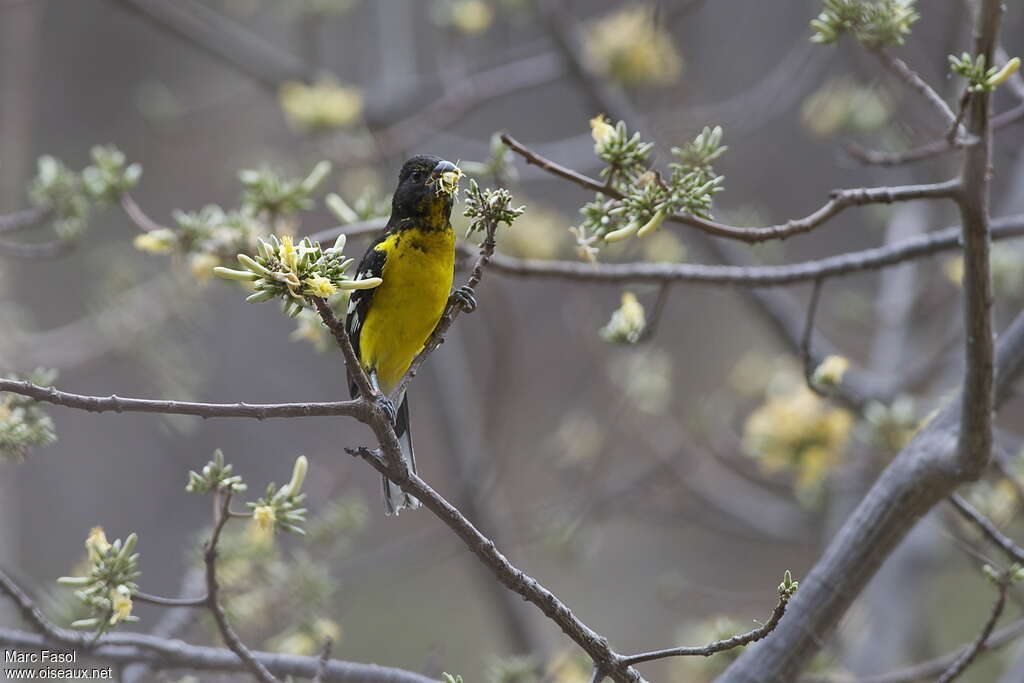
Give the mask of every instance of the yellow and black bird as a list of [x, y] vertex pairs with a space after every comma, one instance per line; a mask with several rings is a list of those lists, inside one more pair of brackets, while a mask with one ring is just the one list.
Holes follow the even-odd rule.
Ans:
[[[353, 291], [345, 324], [357, 356], [374, 386], [386, 396], [398, 387], [403, 376], [430, 336], [444, 312], [450, 297], [456, 297], [467, 311], [476, 307], [471, 292], [463, 289], [450, 295], [454, 271], [454, 233], [449, 219], [460, 172], [454, 164], [432, 155], [419, 155], [408, 160], [402, 167], [392, 203], [392, 212], [383, 234], [369, 246], [358, 268], [358, 278], [379, 277], [384, 281], [377, 288]], [[415, 472], [415, 460], [410, 429], [408, 399], [403, 395], [397, 397], [398, 409], [386, 401], [405, 458]], [[419, 506], [419, 501], [400, 490], [385, 476], [382, 483], [387, 514]], [[350, 374], [349, 380], [351, 395], [357, 398], [359, 391]]]

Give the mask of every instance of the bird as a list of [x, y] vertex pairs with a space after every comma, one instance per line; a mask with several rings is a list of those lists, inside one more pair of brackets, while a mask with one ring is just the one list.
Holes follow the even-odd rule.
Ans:
[[[410, 425], [408, 396], [396, 396], [397, 411], [389, 398], [439, 322], [450, 301], [470, 311], [477, 306], [471, 289], [464, 288], [451, 292], [454, 277], [455, 239], [450, 218], [460, 172], [457, 165], [436, 156], [423, 154], [412, 157], [403, 164], [392, 200], [391, 214], [382, 234], [369, 245], [357, 269], [359, 279], [379, 277], [383, 282], [375, 288], [354, 291], [350, 298], [345, 325], [357, 358], [375, 390], [384, 397], [380, 402], [391, 418], [404, 457], [413, 473], [416, 468]], [[404, 492], [384, 474], [382, 482], [386, 514], [393, 515], [404, 509], [416, 509], [421, 503], [414, 497]], [[352, 398], [361, 396], [351, 370], [347, 374]]]

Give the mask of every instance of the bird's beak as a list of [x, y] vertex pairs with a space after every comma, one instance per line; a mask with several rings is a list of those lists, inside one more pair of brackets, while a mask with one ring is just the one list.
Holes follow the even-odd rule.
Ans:
[[461, 170], [454, 164], [448, 161], [444, 160], [436, 165], [431, 174], [431, 178], [435, 181], [438, 193], [452, 195], [457, 191], [459, 181], [463, 175]]

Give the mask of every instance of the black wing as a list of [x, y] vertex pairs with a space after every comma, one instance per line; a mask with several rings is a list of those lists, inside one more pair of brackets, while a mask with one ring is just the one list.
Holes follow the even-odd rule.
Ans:
[[[350, 298], [345, 325], [357, 358], [361, 358], [360, 349], [360, 336], [363, 324], [367, 317], [376, 288], [353, 290]], [[364, 255], [357, 269], [357, 279], [382, 276], [386, 256], [385, 252], [376, 250], [376, 246], [386, 238], [388, 234], [383, 234], [371, 243]], [[349, 372], [350, 395], [354, 398], [359, 397], [358, 387], [352, 380]]]

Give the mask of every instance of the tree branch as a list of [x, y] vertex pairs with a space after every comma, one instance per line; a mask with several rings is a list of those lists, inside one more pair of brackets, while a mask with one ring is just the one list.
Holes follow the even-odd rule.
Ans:
[[52, 213], [52, 207], [48, 206], [37, 206], [12, 213], [4, 215], [0, 215], [0, 234], [19, 231], [33, 227], [45, 221]]
[[[961, 395], [954, 398], [926, 425], [881, 474], [835, 537], [804, 581], [773, 637], [753, 651], [744, 652], [719, 679], [719, 683], [749, 683], [753, 681], [793, 681], [884, 560], [922, 516], [953, 492], [969, 475], [957, 462], [957, 439]], [[1024, 312], [1000, 338], [996, 378], [997, 407], [1009, 396], [1011, 387], [1024, 370]]]
[[[970, 98], [967, 127], [970, 134], [978, 138], [980, 143], [971, 147], [966, 153], [962, 170], [963, 191], [958, 200], [962, 223], [964, 266], [963, 287], [964, 291], [965, 371], [958, 450], [960, 464], [976, 478], [988, 462], [991, 453], [992, 439], [994, 349], [991, 311], [993, 294], [990, 260], [989, 208], [991, 140], [989, 121], [991, 93], [979, 92]], [[1002, 10], [1001, 0], [984, 0], [979, 4], [975, 28], [974, 54], [985, 56], [985, 64], [992, 64]]]
[[959, 132], [959, 123], [956, 115], [945, 101], [921, 76], [902, 60], [883, 48], [875, 48], [870, 51], [888, 71], [896, 76], [921, 96], [942, 119], [945, 126], [956, 125], [955, 132]]
[[[572, 261], [521, 259], [497, 253], [491, 259], [491, 270], [507, 275], [586, 282], [620, 283], [625, 282], [688, 282], [706, 284], [727, 284], [748, 287], [772, 287], [789, 285], [883, 268], [942, 252], [956, 250], [960, 245], [960, 228], [948, 228], [879, 247], [815, 260], [776, 266], [746, 266], [656, 263], [612, 263], [590, 264]], [[1024, 236], [1024, 213], [992, 221], [992, 235], [995, 240]], [[461, 252], [466, 253], [469, 248], [463, 247]]]
[[[954, 179], [934, 184], [885, 187], [840, 189], [832, 191], [830, 200], [806, 217], [771, 226], [746, 228], [728, 225], [686, 214], [671, 214], [664, 220], [693, 227], [711, 235], [749, 243], [756, 243], [778, 239], [812, 231], [849, 207], [872, 204], [885, 204], [919, 199], [956, 198], [960, 189], [960, 180]], [[518, 154], [529, 164], [535, 165], [548, 172], [590, 190], [621, 200], [625, 195], [606, 184], [543, 157], [507, 134], [502, 134], [501, 139], [507, 146]]]
[[240, 417], [257, 419], [326, 416], [349, 416], [365, 422], [367, 415], [367, 410], [361, 401], [261, 404], [251, 404], [243, 402], [225, 404], [203, 403], [127, 398], [115, 396], [103, 397], [74, 394], [26, 382], [0, 378], [0, 392], [9, 392], [27, 396], [39, 401], [92, 412], [132, 412], [189, 415], [205, 418], [217, 418]]
[[1024, 550], [1017, 545], [997, 528], [992, 521], [983, 515], [963, 498], [960, 494], [955, 493], [948, 499], [951, 505], [963, 519], [980, 530], [991, 542], [1002, 550], [1012, 561], [1024, 564]]
[[939, 676], [935, 683], [951, 683], [965, 671], [985, 648], [986, 643], [990, 636], [1004, 609], [1011, 581], [1008, 575], [1004, 573], [997, 578], [997, 585], [998, 595], [988, 618], [975, 640], [950, 667]]
[[707, 656], [753, 643], [763, 639], [771, 633], [782, 619], [790, 598], [790, 593], [780, 592], [780, 598], [769, 620], [761, 626], [746, 633], [740, 634], [699, 647], [678, 647], [626, 656], [622, 659], [624, 664], [636, 664], [666, 658], [680, 656]]
[[207, 606], [213, 615], [219, 631], [225, 643], [238, 657], [261, 683], [278, 683], [278, 679], [258, 660], [240, 638], [229, 623], [226, 613], [219, 600], [219, 584], [216, 572], [217, 547], [223, 527], [231, 517], [229, 512], [231, 493], [226, 491], [217, 491], [213, 496], [214, 512], [214, 523], [210, 538], [207, 542], [204, 551], [205, 572], [207, 593]]

